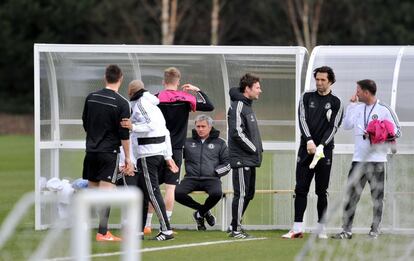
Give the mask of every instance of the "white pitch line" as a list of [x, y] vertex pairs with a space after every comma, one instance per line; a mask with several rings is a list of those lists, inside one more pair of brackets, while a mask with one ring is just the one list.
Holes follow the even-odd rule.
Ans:
[[[268, 239], [265, 237], [261, 237], [259, 238], [241, 239], [214, 241], [198, 243], [185, 244], [169, 246], [161, 247], [146, 248], [139, 250], [135, 250], [139, 253], [151, 252], [169, 250], [173, 249], [188, 248], [192, 247], [205, 246], [218, 244], [233, 243], [245, 242], [248, 241], [263, 240]], [[124, 254], [124, 252], [113, 252], [109, 253], [105, 253], [89, 255], [89, 258], [104, 257], [116, 256]], [[72, 260], [72, 257], [60, 257], [58, 258], [48, 259], [45, 261], [57, 261]]]

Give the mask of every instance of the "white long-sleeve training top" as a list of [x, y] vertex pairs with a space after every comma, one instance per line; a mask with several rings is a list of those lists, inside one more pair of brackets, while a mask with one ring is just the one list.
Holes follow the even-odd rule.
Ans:
[[364, 103], [352, 103], [348, 105], [346, 110], [343, 124], [343, 128], [346, 130], [354, 129], [354, 140], [355, 144], [354, 149], [353, 161], [360, 162], [387, 162], [387, 156], [388, 146], [377, 146], [374, 149], [370, 143], [369, 138], [364, 139], [364, 133], [370, 121], [377, 119], [378, 120], [387, 120], [394, 124], [394, 130], [397, 138], [401, 136], [400, 124], [397, 116], [393, 110], [387, 105], [378, 100], [372, 105], [367, 105]]
[[[166, 159], [171, 159], [172, 157], [170, 134], [166, 127], [166, 123], [163, 115], [161, 111], [157, 106], [159, 102], [158, 98], [146, 91], [144, 92], [142, 97], [135, 101], [131, 102], [132, 113], [131, 120], [133, 127], [130, 137], [133, 149], [133, 155], [135, 159], [158, 155], [162, 155]], [[165, 137], [165, 141], [160, 143], [148, 144], [143, 145], [138, 143], [138, 138], [156, 138]]]

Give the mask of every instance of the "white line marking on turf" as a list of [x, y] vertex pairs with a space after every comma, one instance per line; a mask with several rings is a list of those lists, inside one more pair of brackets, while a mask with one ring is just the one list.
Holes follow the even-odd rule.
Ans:
[[214, 244], [231, 243], [242, 242], [258, 240], [262, 240], [267, 239], [266, 237], [263, 237], [259, 238], [254, 238], [238, 240], [230, 240], [214, 241], [199, 243], [195, 243], [178, 245], [162, 247], [149, 248], [145, 248], [140, 251], [141, 253], [148, 252], [158, 251], [174, 249], [185, 248], [201, 246], [214, 245]]
[[[140, 253], [169, 250], [173, 249], [188, 248], [192, 247], [205, 246], [218, 244], [233, 243], [244, 242], [248, 241], [263, 240], [268, 239], [265, 237], [259, 237], [261, 238], [239, 239], [229, 240], [213, 241], [198, 243], [185, 244], [177, 245], [170, 246], [160, 247], [145, 248], [140, 250], [135, 250], [139, 253]], [[112, 253], [108, 253], [94, 254], [89, 256], [89, 258], [105, 257], [122, 255], [125, 252], [110, 252]], [[72, 257], [60, 257], [56, 258], [48, 259], [45, 261], [57, 261], [72, 260]]]

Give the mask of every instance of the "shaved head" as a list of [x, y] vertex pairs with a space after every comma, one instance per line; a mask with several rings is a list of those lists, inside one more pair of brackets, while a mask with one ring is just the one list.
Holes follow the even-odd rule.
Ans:
[[128, 93], [129, 97], [131, 97], [137, 92], [142, 89], [144, 89], [144, 83], [140, 80], [134, 80], [130, 82], [128, 86]]

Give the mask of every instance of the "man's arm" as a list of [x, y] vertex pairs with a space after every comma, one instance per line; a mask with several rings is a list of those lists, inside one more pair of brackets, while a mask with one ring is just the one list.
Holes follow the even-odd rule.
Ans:
[[172, 158], [172, 149], [170, 135], [170, 134], [167, 128], [166, 130], [165, 141], [166, 146], [166, 150], [164, 153], [164, 157], [167, 166], [171, 172], [176, 173], [179, 171], [179, 167], [177, 166], [175, 162]]
[[231, 169], [229, 161], [229, 156], [228, 149], [227, 145], [223, 142], [223, 144], [220, 150], [219, 155], [219, 164], [220, 165], [216, 166], [215, 171], [216, 173], [220, 178], [228, 174]]
[[388, 120], [394, 124], [394, 129], [395, 137], [397, 138], [401, 137], [402, 133], [401, 132], [401, 128], [398, 117], [396, 114], [388, 105], [384, 104], [383, 105], [388, 109], [389, 113], [386, 117], [387, 119]]
[[236, 108], [230, 107], [229, 112], [228, 122], [229, 128], [229, 136], [244, 150], [252, 154], [258, 153], [256, 147], [246, 134], [245, 130], [246, 126], [244, 117], [242, 114], [244, 104], [240, 101], [236, 103]]
[[302, 95], [299, 102], [298, 112], [299, 124], [299, 128], [303, 137], [305, 137], [307, 142], [307, 150], [308, 154], [314, 154], [316, 151], [316, 146], [312, 138], [308, 125], [306, 121], [306, 111], [308, 107], [307, 106], [307, 97], [305, 97], [306, 92], [302, 94]]
[[84, 107], [82, 115], [83, 127], [86, 132], [87, 130], [87, 119], [88, 109], [87, 102], [89, 95], [85, 100]]
[[130, 119], [126, 118], [122, 119], [121, 123], [121, 127], [129, 129], [130, 131], [143, 133], [144, 132], [149, 132], [155, 129], [156, 127], [156, 123], [147, 115], [149, 115], [141, 103], [137, 102], [134, 106], [132, 116], [131, 114], [131, 119], [139, 119], [141, 114], [143, 116], [145, 120], [144, 121], [132, 123]]
[[122, 148], [123, 148], [123, 152], [125, 156], [124, 163], [124, 173], [129, 176], [134, 176], [134, 170], [133, 165], [130, 159], [130, 141], [129, 139], [127, 140], [121, 140]]
[[300, 131], [303, 137], [305, 137], [307, 141], [313, 140], [312, 139], [312, 138], [308, 125], [306, 121], [307, 100], [306, 101], [305, 94], [307, 93], [303, 93], [300, 99], [299, 104], [298, 111], [299, 125]]
[[196, 106], [196, 110], [199, 111], [212, 111], [214, 110], [214, 106], [212, 102], [211, 102], [206, 94], [200, 90], [201, 91], [196, 92], [196, 99], [197, 101]]
[[341, 100], [338, 99], [339, 104], [336, 105], [338, 106], [333, 106], [332, 109], [332, 113], [329, 120], [329, 126], [328, 130], [324, 133], [320, 145], [326, 146], [328, 144], [333, 140], [334, 136], [338, 129], [341, 124], [343, 116], [343, 106]]
[[201, 91], [199, 87], [187, 83], [182, 86], [183, 90], [189, 92], [195, 92], [196, 102], [196, 106], [195, 110], [198, 111], [212, 111], [214, 110], [214, 106], [206, 94]]

